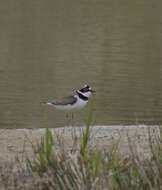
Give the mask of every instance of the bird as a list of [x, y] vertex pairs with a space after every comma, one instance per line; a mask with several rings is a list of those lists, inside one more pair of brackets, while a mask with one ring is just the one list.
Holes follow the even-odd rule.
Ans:
[[[65, 96], [60, 99], [57, 99], [53, 101], [49, 102], [41, 102], [42, 104], [51, 105], [49, 106], [54, 106], [56, 109], [61, 110], [69, 111], [72, 110], [79, 110], [85, 107], [88, 102], [89, 98], [91, 94], [96, 93], [96, 91], [91, 89], [93, 88], [86, 84], [79, 89], [80, 90], [75, 90], [75, 93], [71, 95]], [[72, 121], [74, 117], [73, 113], [72, 112]], [[68, 117], [68, 113], [66, 116]]]

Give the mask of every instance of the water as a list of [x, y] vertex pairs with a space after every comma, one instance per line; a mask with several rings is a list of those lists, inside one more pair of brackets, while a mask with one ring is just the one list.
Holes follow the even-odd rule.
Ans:
[[[159, 0], [152, 2], [147, 0], [137, 1], [131, 1], [127, 0], [121, 1], [104, 0], [76, 1], [70, 2], [65, 0], [61, 1], [8, 1], [0, 2], [0, 97], [0, 128], [26, 128], [55, 127], [62, 127], [66, 121], [64, 112], [58, 111], [53, 108], [39, 105], [41, 101], [51, 100], [68, 93], [86, 83], [90, 84], [97, 92], [95, 99], [95, 112], [94, 125], [129, 124], [143, 123], [150, 124], [162, 124], [162, 87], [161, 83], [162, 69], [162, 14], [161, 10], [162, 2]], [[88, 105], [85, 109], [75, 114], [75, 121], [76, 125], [83, 125], [86, 120], [88, 111]]]

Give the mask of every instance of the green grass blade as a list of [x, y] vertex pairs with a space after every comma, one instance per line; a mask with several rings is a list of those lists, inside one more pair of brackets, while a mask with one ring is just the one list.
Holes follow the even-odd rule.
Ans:
[[90, 110], [88, 115], [88, 119], [86, 123], [86, 128], [84, 133], [83, 131], [82, 141], [81, 150], [80, 151], [83, 156], [85, 155], [85, 151], [88, 143], [90, 132], [90, 126], [92, 122], [93, 114], [94, 103], [93, 98], [90, 102]]

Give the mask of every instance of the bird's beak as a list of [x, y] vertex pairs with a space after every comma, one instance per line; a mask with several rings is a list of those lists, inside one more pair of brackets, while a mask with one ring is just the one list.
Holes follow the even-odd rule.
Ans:
[[91, 90], [91, 93], [96, 93], [96, 91], [95, 90]]

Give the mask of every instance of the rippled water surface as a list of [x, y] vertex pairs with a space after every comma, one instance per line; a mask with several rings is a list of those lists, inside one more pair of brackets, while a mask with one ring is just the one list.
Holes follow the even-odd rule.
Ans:
[[[152, 124], [157, 124], [162, 123], [162, 59], [162, 13], [161, 11], [162, 1], [158, 0], [153, 2], [147, 0], [135, 1], [124, 0], [124, 1], [101, 0], [77, 1], [19, 1], [7, 1], [0, 2], [0, 106], [0, 128], [26, 128], [55, 127], [62, 127], [65, 123], [65, 113], [46, 106], [41, 106], [40, 102], [46, 100], [52, 100], [58, 97], [66, 94], [86, 83], [90, 84], [97, 92], [95, 98], [95, 112], [94, 125], [127, 124], [143, 123]], [[82, 125], [86, 121], [88, 110], [88, 105], [85, 109], [75, 114], [75, 121], [76, 125]]]

